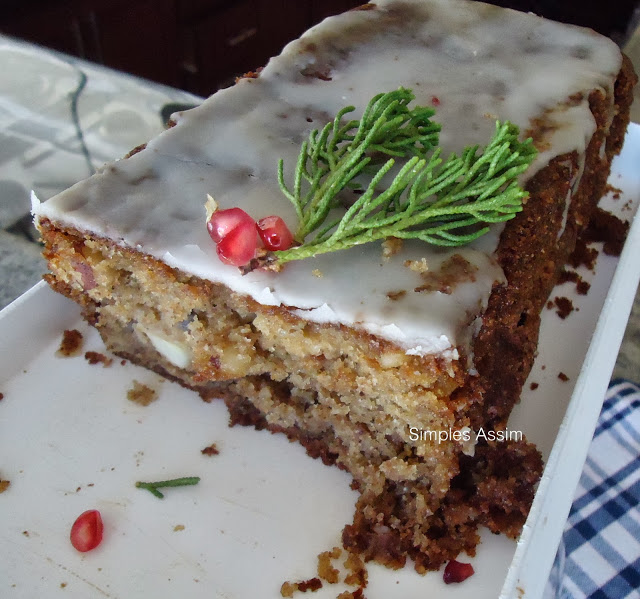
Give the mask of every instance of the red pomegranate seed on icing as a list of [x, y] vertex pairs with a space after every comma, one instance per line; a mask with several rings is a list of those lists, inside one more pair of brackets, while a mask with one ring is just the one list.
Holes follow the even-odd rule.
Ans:
[[239, 225], [245, 223], [251, 223], [252, 226], [255, 226], [253, 221], [249, 215], [243, 210], [239, 208], [229, 208], [231, 209], [218, 210], [213, 213], [207, 222], [207, 229], [212, 239], [215, 243], [220, 243], [227, 234]]
[[441, 104], [440, 100], [437, 96], [433, 95], [431, 99], [432, 105], [437, 107], [438, 106]]
[[87, 552], [97, 547], [102, 540], [103, 534], [103, 523], [99, 510], [89, 510], [82, 513], [76, 520], [71, 528], [70, 537], [71, 543], [75, 549], [81, 552]]
[[255, 257], [258, 244], [258, 237], [255, 223], [251, 220], [239, 224], [227, 233], [217, 245], [217, 254], [222, 262], [235, 266], [243, 266], [247, 264]]
[[273, 215], [265, 217], [258, 221], [257, 226], [259, 235], [267, 249], [273, 251], [289, 249], [293, 244], [293, 235], [281, 217]]
[[443, 579], [446, 584], [455, 583], [459, 583], [465, 580], [474, 574], [474, 569], [470, 563], [462, 563], [455, 560], [451, 560], [444, 569]]

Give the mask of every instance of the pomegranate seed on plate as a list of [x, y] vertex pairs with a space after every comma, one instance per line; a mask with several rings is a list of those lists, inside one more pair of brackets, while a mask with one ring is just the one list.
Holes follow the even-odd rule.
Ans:
[[247, 222], [243, 221], [228, 232], [217, 245], [217, 254], [222, 262], [235, 266], [243, 266], [247, 264], [255, 257], [258, 244], [258, 237], [255, 224], [252, 219]]
[[220, 243], [228, 233], [241, 224], [249, 223], [255, 228], [254, 220], [242, 209], [236, 207], [228, 209], [220, 210], [215, 211], [207, 221], [207, 228], [210, 236], [215, 243]]
[[474, 574], [473, 566], [469, 563], [462, 563], [455, 560], [451, 560], [444, 569], [443, 579], [446, 584], [462, 582]]
[[286, 224], [281, 217], [273, 215], [260, 219], [257, 224], [258, 232], [266, 248], [271, 251], [284, 250], [289, 249], [293, 244], [293, 236]]
[[71, 528], [70, 537], [71, 542], [74, 548], [81, 552], [87, 552], [97, 547], [102, 540], [103, 534], [103, 523], [99, 510], [89, 510], [82, 513], [76, 520]]

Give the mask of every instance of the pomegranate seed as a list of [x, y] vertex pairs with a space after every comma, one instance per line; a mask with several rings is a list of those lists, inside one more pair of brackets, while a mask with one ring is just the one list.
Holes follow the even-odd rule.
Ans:
[[242, 222], [227, 233], [217, 245], [217, 254], [222, 262], [235, 266], [243, 266], [247, 264], [255, 257], [258, 244], [258, 238], [256, 230], [256, 226], [252, 219], [247, 222]]
[[81, 552], [87, 552], [97, 547], [102, 540], [103, 534], [103, 523], [99, 510], [89, 510], [82, 513], [76, 520], [71, 528], [70, 537], [71, 542], [74, 548]]
[[273, 251], [289, 249], [293, 244], [293, 236], [283, 219], [274, 215], [265, 217], [258, 221], [257, 226], [259, 235], [267, 249]]
[[209, 234], [215, 243], [220, 243], [227, 234], [241, 224], [248, 223], [255, 227], [253, 220], [245, 211], [236, 207], [231, 209], [218, 210], [213, 213], [207, 222], [207, 227]]
[[447, 565], [444, 570], [443, 579], [446, 584], [459, 583], [465, 580], [474, 574], [474, 569], [470, 563], [462, 563], [452, 559]]

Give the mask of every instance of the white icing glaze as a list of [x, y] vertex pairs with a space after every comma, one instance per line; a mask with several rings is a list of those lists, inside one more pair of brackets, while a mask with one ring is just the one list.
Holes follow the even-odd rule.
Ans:
[[[285, 159], [285, 172], [292, 173], [300, 143], [313, 128], [319, 128], [339, 109], [352, 103], [360, 112], [372, 95], [402, 86], [414, 89], [419, 104], [438, 103], [436, 119], [444, 126], [440, 137], [445, 155], [466, 145], [487, 143], [497, 119], [510, 120], [526, 131], [534, 117], [543, 116], [554, 125], [530, 173], [556, 155], [575, 149], [582, 151], [595, 128], [586, 97], [569, 105], [561, 104], [578, 91], [597, 89], [609, 92], [620, 66], [620, 54], [614, 43], [588, 30], [558, 24], [529, 15], [478, 3], [453, 0], [380, 0], [374, 10], [355, 11], [323, 21], [269, 62], [258, 79], [247, 79], [214, 95], [197, 109], [176, 116], [177, 125], [149, 143], [144, 151], [102, 169], [98, 174], [43, 204], [34, 201], [34, 215], [87, 230], [141, 250], [193, 275], [220, 282], [267, 305], [285, 304], [307, 320], [353, 325], [395, 342], [412, 354], [443, 353], [455, 359], [457, 346], [469, 342], [464, 330], [486, 304], [494, 282], [504, 279], [493, 257], [501, 227], [462, 250], [442, 250], [419, 243], [406, 243], [401, 253], [384, 262], [379, 244], [372, 244], [287, 265], [281, 273], [254, 272], [244, 276], [218, 260], [204, 225], [204, 202], [209, 192], [222, 208], [241, 206], [256, 219], [276, 213], [295, 229], [295, 211], [278, 189], [275, 176], [278, 157]], [[413, 291], [422, 283], [421, 275], [403, 266], [404, 260], [426, 257], [431, 272], [456, 251], [478, 268], [474, 282], [459, 283], [451, 294]], [[405, 290], [401, 297], [391, 300], [387, 294]]]

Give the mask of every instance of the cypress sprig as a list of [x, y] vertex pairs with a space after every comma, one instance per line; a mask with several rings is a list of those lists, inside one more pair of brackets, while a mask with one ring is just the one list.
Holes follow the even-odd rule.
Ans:
[[[351, 106], [343, 109], [320, 131], [314, 130], [301, 146], [292, 187], [285, 183], [283, 160], [278, 161], [278, 180], [282, 191], [294, 205], [300, 224], [294, 236], [298, 245], [287, 250], [272, 252], [261, 260], [261, 265], [279, 266], [287, 262], [387, 238], [416, 239], [440, 246], [456, 246], [466, 244], [487, 232], [490, 224], [509, 220], [522, 209], [522, 203], [528, 194], [518, 185], [518, 178], [531, 164], [537, 153], [531, 139], [519, 141], [519, 127], [509, 122], [497, 122], [494, 134], [486, 147], [472, 146], [443, 160], [437, 144], [440, 125], [430, 120], [435, 111], [427, 107], [407, 108], [414, 96], [411, 90], [401, 89], [375, 96], [367, 106], [361, 119], [343, 122], [345, 115], [355, 110]], [[338, 194], [346, 188], [359, 188], [363, 194], [335, 220], [326, 222], [339, 206]], [[393, 178], [390, 184], [381, 183], [387, 175]], [[359, 183], [369, 181], [363, 189]]]
[[[411, 155], [422, 157], [437, 145], [440, 126], [430, 121], [435, 111], [428, 107], [418, 107], [411, 110], [407, 107], [414, 97], [410, 90], [402, 88], [395, 91], [376, 95], [368, 104], [360, 120], [350, 120], [343, 124], [344, 116], [356, 109], [351, 105], [339, 111], [333, 121], [326, 124], [322, 131], [312, 130], [308, 141], [303, 142], [297, 163], [292, 191], [284, 181], [284, 162], [280, 159], [278, 167], [278, 181], [283, 192], [294, 205], [300, 222], [299, 227], [294, 236], [298, 243], [303, 243], [307, 236], [323, 224], [332, 208], [337, 206], [336, 196], [347, 186], [358, 186], [354, 179], [380, 156], [406, 157]], [[303, 192], [303, 180], [308, 184]]]

